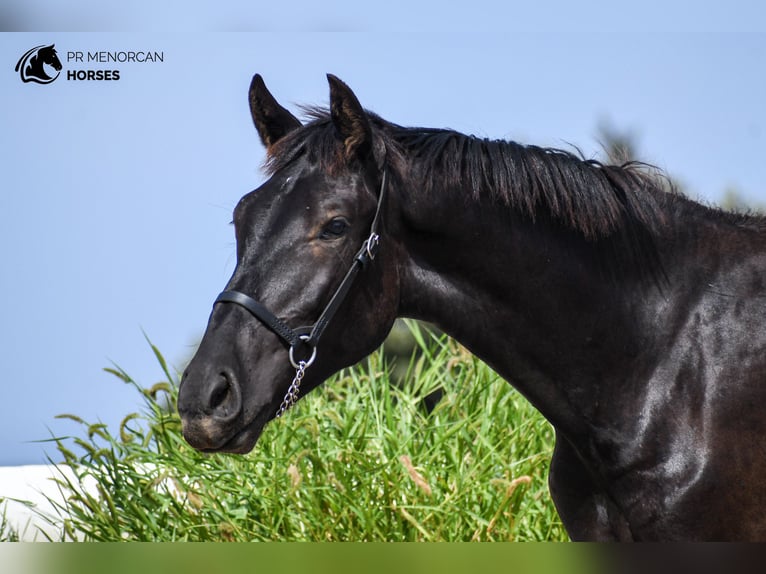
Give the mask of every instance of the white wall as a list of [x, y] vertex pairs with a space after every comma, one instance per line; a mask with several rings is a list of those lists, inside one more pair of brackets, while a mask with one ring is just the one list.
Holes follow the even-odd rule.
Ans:
[[[62, 466], [58, 471], [55, 466], [41, 465], [32, 466], [0, 467], [0, 499], [5, 499], [0, 505], [0, 514], [5, 513], [7, 523], [17, 532], [22, 541], [47, 541], [42, 529], [54, 541], [60, 539], [60, 532], [42, 519], [37, 512], [57, 516], [52, 500], [60, 502], [64, 499], [53, 477], [62, 478], [61, 471], [67, 472], [71, 478], [71, 469]], [[35, 504], [32, 508], [17, 501], [20, 499]]]

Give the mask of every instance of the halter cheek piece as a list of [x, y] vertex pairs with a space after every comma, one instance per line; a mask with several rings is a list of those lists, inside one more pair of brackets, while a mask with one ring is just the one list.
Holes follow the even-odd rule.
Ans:
[[[354, 257], [352, 264], [330, 300], [313, 326], [301, 328], [294, 330], [265, 306], [244, 293], [228, 290], [219, 294], [214, 303], [233, 303], [243, 307], [289, 345], [289, 361], [297, 371], [276, 415], [278, 418], [297, 401], [300, 384], [306, 369], [315, 361], [319, 341], [326, 328], [346, 297], [359, 271], [376, 258], [380, 244], [380, 236], [379, 231], [382, 209], [387, 189], [386, 172], [384, 168], [376, 210], [369, 234]], [[305, 346], [310, 349], [308, 359], [295, 361], [296, 349]]]

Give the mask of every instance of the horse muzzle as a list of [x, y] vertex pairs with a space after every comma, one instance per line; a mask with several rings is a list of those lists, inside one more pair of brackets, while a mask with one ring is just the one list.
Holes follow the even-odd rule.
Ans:
[[234, 373], [227, 369], [212, 372], [205, 368], [202, 373], [187, 370], [181, 382], [177, 405], [182, 424], [184, 437], [191, 446], [200, 450], [218, 450], [227, 443], [246, 426], [243, 414], [243, 404], [241, 387]]

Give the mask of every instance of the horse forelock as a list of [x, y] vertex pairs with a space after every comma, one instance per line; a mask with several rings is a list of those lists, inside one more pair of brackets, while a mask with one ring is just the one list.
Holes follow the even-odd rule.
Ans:
[[[306, 123], [302, 127], [289, 133], [268, 149], [264, 169], [268, 175], [273, 175], [298, 158], [304, 156], [321, 170], [333, 175], [348, 171], [353, 165], [349, 160], [348, 143], [342, 140], [332, 121], [329, 110], [315, 106], [301, 106]], [[380, 128], [385, 122], [372, 113], [368, 112], [370, 120], [373, 124], [373, 137], [382, 138], [386, 149], [387, 164], [394, 169], [404, 169], [401, 154], [396, 145]]]

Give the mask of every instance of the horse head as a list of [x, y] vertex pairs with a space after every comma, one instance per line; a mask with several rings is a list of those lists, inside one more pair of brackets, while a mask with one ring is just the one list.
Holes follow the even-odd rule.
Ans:
[[[242, 197], [234, 211], [237, 257], [234, 273], [213, 309], [200, 346], [181, 379], [178, 401], [184, 436], [191, 445], [203, 451], [247, 452], [252, 449], [266, 423], [275, 417], [294, 381], [295, 363], [302, 360], [305, 368], [311, 354], [311, 368], [301, 372], [301, 396], [343, 367], [356, 363], [382, 343], [397, 314], [397, 286], [396, 245], [386, 230], [392, 225], [388, 216], [394, 198], [382, 199], [386, 150], [354, 93], [340, 80], [330, 75], [331, 112], [304, 125], [271, 96], [259, 75], [254, 76], [248, 98], [253, 121], [268, 154], [271, 176], [262, 186]], [[384, 245], [373, 262], [371, 225]], [[307, 345], [296, 344], [294, 338], [301, 334]]]
[[63, 67], [57, 55], [54, 44], [39, 49], [36, 56], [38, 61], [51, 66], [57, 71], [61, 71]]

